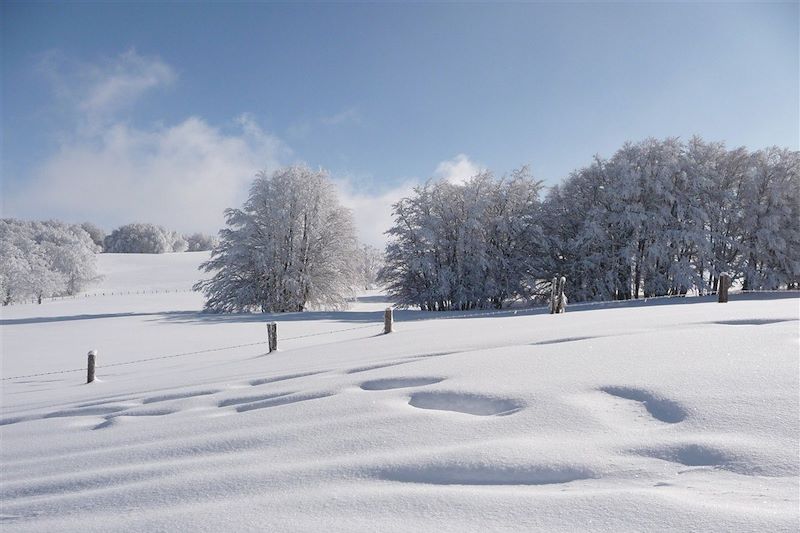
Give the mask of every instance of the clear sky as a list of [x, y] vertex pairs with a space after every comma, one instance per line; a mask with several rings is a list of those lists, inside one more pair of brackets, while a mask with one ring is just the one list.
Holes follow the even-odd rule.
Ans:
[[552, 185], [596, 155], [610, 156], [625, 140], [699, 134], [705, 138], [754, 149], [776, 144], [798, 150], [800, 110], [799, 3], [705, 3], [355, 4], [2, 2], [2, 175], [4, 216], [94, 221], [109, 230], [126, 221], [152, 221], [183, 231], [214, 231], [221, 225], [221, 209], [240, 203], [255, 172], [298, 161], [328, 169], [338, 181], [345, 202], [356, 209], [361, 238], [377, 244], [388, 221], [388, 205], [428, 177], [459, 178], [483, 166], [501, 174], [528, 163], [537, 177]]

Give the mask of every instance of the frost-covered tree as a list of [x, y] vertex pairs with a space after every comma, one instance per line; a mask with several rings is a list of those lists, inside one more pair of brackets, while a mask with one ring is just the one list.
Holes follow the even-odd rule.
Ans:
[[744, 288], [775, 288], [797, 285], [800, 262], [797, 251], [800, 238], [798, 152], [774, 148], [749, 154], [744, 148], [727, 151], [722, 143], [707, 143], [696, 136], [686, 143], [671, 139], [627, 143], [608, 160], [597, 157], [588, 167], [578, 170], [550, 192], [544, 206], [544, 226], [549, 245], [550, 274], [567, 276], [567, 292], [573, 301], [635, 298], [640, 296], [681, 295], [691, 289], [716, 291], [719, 274], [726, 271], [744, 282]]
[[384, 260], [383, 253], [375, 247], [370, 245], [362, 245], [358, 250], [356, 260], [356, 284], [365, 289], [374, 289], [378, 282], [378, 278], [380, 271], [384, 264]]
[[85, 222], [79, 225], [83, 230], [87, 232], [92, 240], [98, 248], [98, 251], [103, 251], [104, 240], [106, 236], [106, 232], [98, 226], [90, 222]]
[[187, 249], [187, 243], [181, 235], [174, 231], [168, 230], [161, 226], [144, 223], [134, 223], [120, 226], [104, 239], [104, 248], [107, 253], [155, 253], [182, 252]]
[[260, 173], [251, 187], [249, 197], [241, 209], [229, 209], [225, 212], [227, 227], [220, 231], [218, 245], [212, 250], [211, 259], [200, 266], [203, 271], [213, 273], [213, 277], [195, 284], [195, 288], [206, 295], [205, 309], [215, 312], [235, 312], [250, 311], [273, 312], [303, 311], [310, 306], [338, 308], [345, 306], [347, 298], [352, 296], [352, 284], [355, 277], [357, 250], [354, 227], [350, 211], [340, 205], [334, 186], [324, 171], [313, 171], [304, 166], [291, 166], [270, 174]]
[[538, 185], [525, 175], [497, 181], [486, 171], [463, 184], [428, 183], [394, 206], [395, 223], [389, 232], [391, 238], [382, 275], [391, 293], [404, 305], [418, 305], [424, 309], [465, 309], [501, 305], [510, 299], [534, 296], [546, 280], [563, 275], [567, 280], [566, 291], [571, 301], [623, 299], [716, 291], [721, 272], [728, 272], [748, 290], [800, 286], [800, 153], [775, 147], [751, 153], [743, 148], [728, 150], [720, 143], [708, 143], [696, 136], [686, 143], [674, 138], [627, 143], [607, 159], [596, 156], [588, 166], [572, 172], [562, 183], [552, 187], [543, 204], [538, 202]]
[[194, 233], [194, 234], [183, 236], [187, 244], [187, 248], [186, 251], [205, 251], [212, 250], [217, 245], [218, 241], [214, 236], [201, 233]]
[[77, 225], [70, 225], [55, 221], [38, 222], [3, 218], [0, 222], [0, 290], [4, 306], [33, 296], [41, 303], [42, 298], [64, 294], [75, 294], [88, 282], [96, 279], [95, 258], [96, 246], [87, 232]]
[[47, 221], [43, 225], [35, 239], [45, 249], [52, 269], [63, 274], [65, 278], [65, 292], [69, 295], [77, 294], [87, 283], [97, 278], [95, 256], [96, 246], [88, 233], [79, 226]]
[[393, 206], [394, 224], [389, 230], [390, 241], [386, 249], [386, 265], [381, 272], [380, 279], [401, 305], [414, 305], [426, 310], [443, 310], [499, 307], [514, 299], [531, 297], [536, 289], [537, 279], [543, 272], [537, 257], [543, 238], [539, 223], [539, 192], [541, 185], [532, 179], [526, 167], [507, 177], [496, 179], [490, 172], [481, 172], [463, 184], [455, 184], [444, 181], [430, 182], [415, 189], [412, 196], [401, 200]]
[[796, 286], [800, 278], [800, 152], [774, 147], [752, 153], [747, 173], [741, 187], [740, 200], [742, 204], [741, 226], [744, 230], [740, 238], [741, 252], [740, 268], [745, 289], [774, 289], [785, 285]]

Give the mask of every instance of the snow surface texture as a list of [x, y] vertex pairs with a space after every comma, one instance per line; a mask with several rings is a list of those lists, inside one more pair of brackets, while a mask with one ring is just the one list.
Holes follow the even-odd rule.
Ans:
[[[2, 385], [2, 477], [0, 523], [3, 531], [623, 531], [796, 531], [798, 524], [798, 314], [796, 298], [632, 307], [571, 309], [564, 315], [512, 314], [463, 319], [411, 321], [429, 313], [396, 312], [395, 333], [381, 336], [384, 301], [379, 294], [365, 295], [347, 313], [211, 316], [196, 313], [202, 302], [196, 293], [173, 293], [82, 298], [2, 309], [3, 378], [75, 368], [76, 372], [3, 380]], [[118, 270], [104, 270], [116, 288], [139, 289], [174, 284], [184, 270], [186, 287], [194, 281], [183, 254], [112, 259]], [[97, 383], [84, 385], [86, 352], [98, 348]], [[266, 340], [265, 321], [278, 320], [279, 352], [266, 354]], [[240, 347], [115, 366], [133, 360], [248, 344]], [[159, 258], [162, 264], [144, 280], [139, 266]]]

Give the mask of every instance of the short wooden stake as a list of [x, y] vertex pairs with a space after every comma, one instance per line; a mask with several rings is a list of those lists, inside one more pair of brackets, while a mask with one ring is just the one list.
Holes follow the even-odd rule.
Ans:
[[384, 316], [384, 334], [392, 333], [393, 323], [393, 312], [392, 308], [386, 308]]
[[269, 348], [269, 352], [277, 351], [277, 324], [274, 322], [267, 324], [268, 342]]
[[730, 276], [726, 273], [722, 273], [719, 278], [718, 297], [718, 303], [728, 303], [728, 291], [730, 284]]
[[87, 384], [92, 383], [95, 379], [95, 370], [97, 350], [92, 350], [88, 352], [87, 378]]

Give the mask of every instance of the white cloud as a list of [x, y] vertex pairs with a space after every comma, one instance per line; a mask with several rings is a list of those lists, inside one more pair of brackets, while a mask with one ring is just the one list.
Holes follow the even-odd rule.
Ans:
[[105, 65], [88, 67], [84, 74], [89, 87], [80, 101], [80, 108], [84, 111], [91, 113], [109, 113], [121, 108], [131, 105], [144, 93], [154, 88], [169, 85], [175, 81], [176, 75], [173, 69], [158, 58], [150, 58], [141, 56], [133, 49], [124, 53]]
[[266, 133], [248, 116], [238, 119], [239, 131], [227, 135], [200, 118], [192, 117], [172, 126], [149, 130], [137, 129], [122, 123], [114, 123], [95, 136], [66, 143], [39, 168], [31, 181], [13, 195], [9, 203], [18, 211], [42, 218], [56, 216], [75, 221], [89, 220], [103, 224], [109, 230], [123, 223], [136, 221], [157, 223], [181, 231], [197, 231], [216, 232], [223, 224], [223, 209], [241, 204], [257, 169], [274, 169], [289, 152], [280, 140]]
[[[345, 178], [335, 179], [342, 204], [353, 210], [355, 222], [359, 239], [363, 242], [383, 249], [388, 239], [384, 233], [392, 226], [394, 221], [391, 212], [391, 206], [403, 198], [413, 194], [413, 188], [421, 184], [420, 180], [415, 178], [407, 180], [398, 186], [378, 194], [372, 194], [360, 193], [350, 180]], [[453, 158], [439, 163], [434, 172], [433, 179], [443, 179], [452, 183], [462, 183], [483, 170], [479, 165], [471, 161], [467, 155], [459, 154]]]
[[146, 93], [155, 89], [170, 86], [177, 80], [177, 75], [172, 67], [157, 57], [142, 56], [133, 48], [116, 56], [93, 63], [80, 62], [56, 51], [51, 51], [45, 54], [39, 64], [39, 70], [49, 81], [53, 90], [59, 101], [59, 108], [72, 113], [77, 125], [83, 129], [97, 127], [110, 120], [119, 112], [130, 108]]
[[347, 179], [335, 179], [342, 205], [352, 209], [359, 240], [364, 243], [383, 249], [387, 241], [387, 237], [384, 233], [393, 225], [393, 218], [391, 214], [391, 206], [404, 197], [410, 196], [413, 188], [418, 183], [414, 180], [408, 181], [399, 186], [375, 195], [367, 194], [358, 192], [352, 182]]
[[482, 167], [471, 161], [468, 156], [462, 153], [457, 155], [452, 159], [440, 162], [437, 166], [434, 173], [434, 177], [438, 179], [442, 179], [455, 184], [463, 183], [480, 172]]
[[[259, 127], [254, 118], [246, 114], [236, 118], [234, 129], [222, 129], [197, 116], [172, 124], [145, 127], [135, 126], [120, 118], [122, 111], [130, 108], [150, 91], [175, 83], [177, 77], [173, 68], [157, 58], [142, 56], [131, 50], [101, 64], [91, 65], [69, 61], [64, 57], [44, 62], [61, 106], [71, 122], [61, 133], [62, 142], [31, 174], [23, 183], [5, 191], [4, 210], [8, 215], [42, 219], [54, 217], [76, 222], [93, 221], [109, 230], [128, 222], [151, 222], [184, 232], [215, 232], [224, 225], [223, 209], [241, 206], [256, 172], [263, 169], [269, 171], [289, 161], [292, 152], [282, 140]], [[376, 194], [363, 193], [348, 178], [335, 179], [343, 205], [352, 208], [359, 239], [382, 249], [388, 239], [384, 232], [392, 226], [391, 205], [410, 194], [420, 180], [411, 179], [400, 185]], [[451, 160], [440, 162], [434, 176], [458, 183], [475, 174], [480, 168], [465, 155], [461, 153]], [[362, 118], [357, 108], [353, 107], [315, 122], [329, 126], [359, 122]]]
[[223, 209], [241, 205], [256, 172], [261, 169], [272, 170], [292, 153], [280, 139], [262, 130], [251, 116], [243, 115], [237, 118], [232, 132], [222, 130], [199, 117], [191, 117], [172, 125], [136, 127], [119, 118], [120, 111], [132, 106], [149, 91], [175, 82], [176, 76], [173, 68], [157, 58], [144, 57], [132, 50], [98, 64], [80, 63], [52, 52], [42, 63], [69, 123], [61, 133], [59, 146], [34, 169], [28, 179], [5, 194], [4, 210], [19, 216], [42, 218], [59, 217], [71, 221], [92, 221], [111, 229], [121, 224], [135, 221], [158, 223], [175, 230], [216, 232], [224, 223]]

